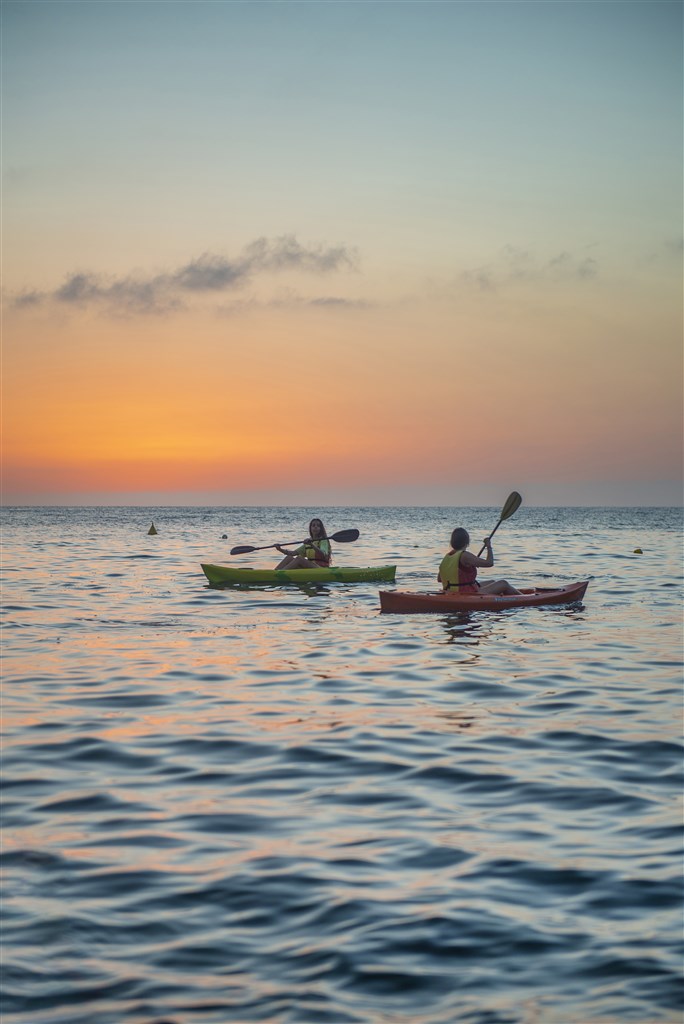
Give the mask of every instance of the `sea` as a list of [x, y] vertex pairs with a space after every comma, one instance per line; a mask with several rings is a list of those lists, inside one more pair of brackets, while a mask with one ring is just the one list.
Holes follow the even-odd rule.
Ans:
[[[381, 614], [378, 589], [435, 590], [437, 568], [455, 526], [468, 528], [476, 551], [498, 521], [500, 509], [439, 507], [6, 507], [3, 512], [2, 657], [2, 1024], [679, 1024], [683, 1019], [682, 511], [675, 508], [534, 508], [523, 505], [494, 535], [495, 567], [480, 574], [525, 586], [590, 579], [582, 604], [438, 615]], [[300, 542], [313, 515], [321, 516], [329, 533], [357, 527], [359, 540], [333, 546], [336, 565], [397, 565], [396, 583], [210, 587], [199, 563], [272, 567], [281, 556], [271, 548], [231, 558], [231, 546]]]

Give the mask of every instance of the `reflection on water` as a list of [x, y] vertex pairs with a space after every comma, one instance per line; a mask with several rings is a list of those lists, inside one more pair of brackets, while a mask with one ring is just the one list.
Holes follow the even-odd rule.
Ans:
[[[444, 630], [445, 642], [451, 644], [455, 643], [469, 645], [478, 645], [486, 636], [488, 619], [478, 623], [478, 618], [483, 620], [483, 616], [465, 612], [457, 615], [453, 614], [440, 617]], [[473, 652], [473, 658], [477, 659], [477, 654]], [[484, 627], [484, 635], [480, 633]]]
[[[5, 510], [3, 728], [4, 1024], [192, 1024], [263, 1021], [273, 1024], [498, 1024], [681, 1021], [681, 515], [673, 510], [543, 510], [522, 508], [496, 535], [499, 574], [524, 585], [593, 576], [584, 606], [431, 616], [381, 616], [376, 584], [209, 588], [198, 563], [229, 561], [228, 549], [246, 538], [267, 540], [311, 516], [303, 509], [154, 509], [158, 536], [148, 536], [150, 509]], [[339, 564], [397, 563], [397, 587], [429, 590], [452, 527], [453, 509], [326, 510], [330, 530], [357, 525], [361, 539], [336, 554]], [[457, 512], [475, 536], [491, 531], [493, 509]], [[632, 555], [647, 536], [658, 559]]]

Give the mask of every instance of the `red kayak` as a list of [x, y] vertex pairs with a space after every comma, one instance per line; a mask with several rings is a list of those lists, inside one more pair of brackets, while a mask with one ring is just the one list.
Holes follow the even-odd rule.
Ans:
[[417, 593], [397, 591], [379, 591], [381, 612], [398, 613], [447, 613], [457, 611], [491, 611], [509, 608], [565, 604], [579, 601], [584, 597], [589, 581], [585, 580], [554, 588], [544, 588], [540, 587], [527, 589], [516, 595], [492, 595], [475, 593], [459, 594], [453, 591], [430, 593]]

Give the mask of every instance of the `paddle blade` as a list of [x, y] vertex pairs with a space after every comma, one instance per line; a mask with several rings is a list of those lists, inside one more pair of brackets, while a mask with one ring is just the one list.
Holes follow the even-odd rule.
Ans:
[[520, 494], [514, 491], [510, 494], [503, 507], [500, 517], [500, 521], [508, 519], [515, 513], [522, 503], [522, 498]]
[[340, 531], [332, 535], [329, 539], [330, 540], [336, 543], [347, 543], [356, 541], [360, 535], [360, 531], [357, 529], [349, 529], [347, 530]]
[[238, 546], [231, 549], [230, 554], [233, 555], [241, 554], [250, 553], [258, 549], [254, 547], [246, 545], [248, 546]]
[[[499, 519], [489, 538], [493, 537], [501, 523], [512, 516], [522, 503], [522, 499], [519, 493], [514, 491], [509, 496], [504, 505]], [[483, 545], [477, 556], [480, 557], [484, 551], [486, 545]]]

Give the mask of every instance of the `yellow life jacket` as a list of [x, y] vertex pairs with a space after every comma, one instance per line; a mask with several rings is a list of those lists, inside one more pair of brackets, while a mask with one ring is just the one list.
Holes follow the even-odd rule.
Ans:
[[444, 556], [440, 564], [439, 571], [439, 578], [445, 589], [459, 586], [459, 564], [462, 551], [458, 551]]
[[314, 561], [326, 561], [329, 565], [331, 561], [331, 547], [328, 538], [319, 538], [315, 543], [310, 539], [296, 551], [308, 559]]

